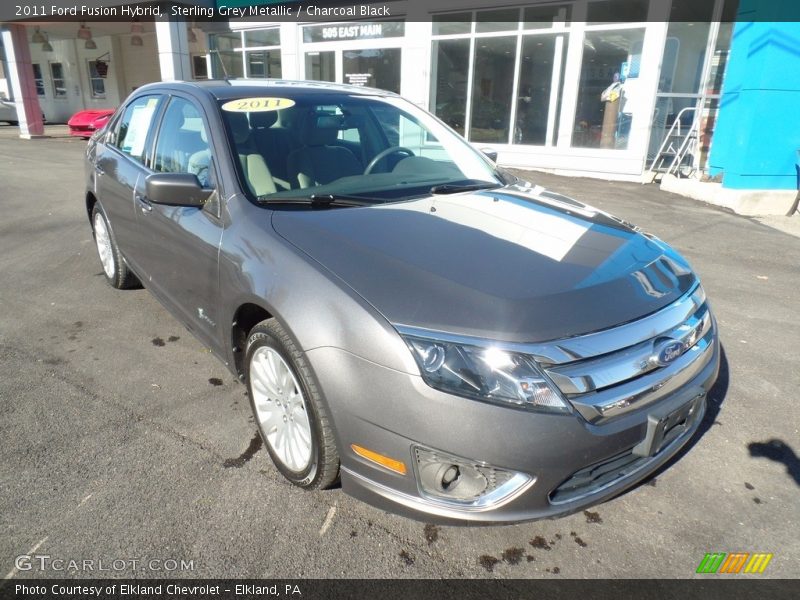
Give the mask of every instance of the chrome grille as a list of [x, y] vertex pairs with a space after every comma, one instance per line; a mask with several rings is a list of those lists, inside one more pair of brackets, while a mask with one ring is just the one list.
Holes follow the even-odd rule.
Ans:
[[[551, 361], [540, 359], [548, 376], [575, 408], [590, 422], [617, 416], [659, 400], [688, 382], [706, 366], [712, 357], [714, 344], [713, 319], [701, 287], [697, 286], [694, 291], [672, 305], [645, 319], [613, 329], [556, 343], [545, 353], [553, 357], [561, 355], [561, 360]], [[680, 344], [681, 355], [668, 364], [662, 364], [657, 360], [658, 348], [667, 342]]]

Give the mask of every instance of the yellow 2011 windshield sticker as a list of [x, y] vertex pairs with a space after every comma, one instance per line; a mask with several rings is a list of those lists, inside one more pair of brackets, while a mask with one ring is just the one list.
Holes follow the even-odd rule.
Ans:
[[255, 97], [253, 98], [244, 98], [227, 102], [221, 106], [222, 110], [230, 112], [262, 112], [275, 111], [291, 107], [295, 105], [295, 101], [287, 98], [263, 97]]

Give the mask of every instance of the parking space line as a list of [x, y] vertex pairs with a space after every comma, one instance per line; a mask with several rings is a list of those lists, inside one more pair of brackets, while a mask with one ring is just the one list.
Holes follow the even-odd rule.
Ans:
[[324, 536], [327, 531], [330, 527], [333, 521], [336, 511], [336, 504], [334, 504], [329, 510], [319, 532], [320, 537]]
[[[34, 553], [48, 538], [48, 536], [46, 536], [36, 544], [25, 554], [30, 555]], [[11, 580], [19, 571], [19, 569], [16, 565], [4, 578], [4, 580]]]

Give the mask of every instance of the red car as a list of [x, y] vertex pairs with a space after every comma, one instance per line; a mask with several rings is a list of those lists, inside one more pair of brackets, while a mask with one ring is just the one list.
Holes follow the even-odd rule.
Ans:
[[115, 109], [90, 109], [77, 112], [68, 120], [69, 132], [71, 136], [80, 137], [84, 139], [89, 139], [94, 132], [104, 127], [108, 120], [114, 113]]

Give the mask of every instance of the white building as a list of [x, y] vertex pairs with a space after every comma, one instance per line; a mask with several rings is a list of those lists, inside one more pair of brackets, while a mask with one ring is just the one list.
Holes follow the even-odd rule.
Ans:
[[[501, 8], [487, 8], [487, 0], [438, 0], [433, 10], [415, 2], [389, 1], [392, 16], [382, 20], [333, 23], [231, 21], [227, 23], [192, 22], [90, 23], [92, 45], [78, 23], [23, 25], [6, 24], [3, 36], [9, 92], [24, 109], [25, 89], [30, 89], [49, 122], [63, 122], [75, 111], [89, 107], [115, 108], [132, 89], [149, 81], [217, 77], [316, 79], [391, 89], [435, 113], [476, 145], [497, 149], [501, 165], [634, 180], [641, 178], [672, 122], [690, 125], [697, 114], [701, 136], [692, 160], [700, 170], [705, 166], [730, 40], [737, 0], [614, 0], [510, 1]], [[21, 123], [22, 135], [37, 134], [35, 107], [31, 109], [30, 123]], [[96, 69], [98, 61], [107, 63], [106, 77]], [[39, 40], [47, 37], [51, 51]]]

